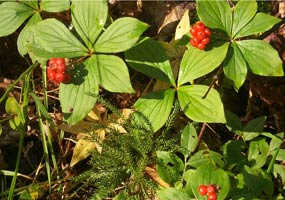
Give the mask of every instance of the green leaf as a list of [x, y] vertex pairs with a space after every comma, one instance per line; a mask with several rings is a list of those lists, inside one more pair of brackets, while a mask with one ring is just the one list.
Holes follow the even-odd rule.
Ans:
[[237, 3], [234, 10], [233, 24], [232, 31], [232, 36], [235, 36], [243, 27], [247, 25], [248, 22], [252, 20], [252, 19], [255, 15], [257, 11], [257, 4], [255, 0], [250, 1], [246, 0], [242, 0]]
[[27, 5], [28, 6], [34, 9], [38, 9], [38, 1], [36, 0], [19, 0], [19, 2], [20, 2]]
[[170, 152], [164, 151], [158, 151], [156, 152], [157, 158], [157, 172], [160, 178], [161, 178], [168, 183], [174, 183], [181, 179], [181, 175], [184, 168], [184, 164], [182, 160], [176, 155]]
[[22, 30], [19, 35], [17, 41], [17, 45], [19, 53], [23, 56], [26, 54], [27, 54], [28, 50], [26, 46], [28, 42], [32, 40], [31, 38], [33, 35], [32, 30], [32, 26], [36, 24], [42, 20], [42, 19], [39, 13], [36, 12], [30, 19], [28, 22]]
[[74, 68], [72, 72], [72, 82], [68, 84], [60, 84], [59, 96], [60, 102], [62, 106], [62, 111], [65, 118], [69, 124], [73, 125], [77, 123], [85, 117], [91, 110], [94, 106], [96, 102], [97, 98], [93, 96], [87, 95], [86, 92], [90, 92], [95, 95], [99, 93], [99, 87], [97, 78], [95, 73], [95, 69], [92, 63], [92, 60], [88, 59], [84, 62]]
[[264, 125], [266, 121], [267, 117], [266, 116], [262, 116], [248, 122], [244, 128], [243, 129], [243, 139], [246, 141], [251, 140], [256, 137], [260, 135], [264, 128]]
[[193, 120], [197, 122], [226, 123], [223, 106], [219, 93], [215, 89], [211, 88], [209, 92], [205, 98], [204, 97], [209, 87], [202, 85], [191, 85], [189, 86], [183, 86], [178, 89], [178, 97], [181, 108], [185, 112], [186, 116]]
[[96, 52], [105, 53], [115, 53], [124, 51], [130, 48], [137, 42], [141, 35], [149, 26], [146, 24], [137, 19], [129, 17], [124, 17], [118, 19], [107, 28], [99, 38], [95, 44], [95, 50]]
[[111, 55], [93, 55], [90, 60], [95, 69], [95, 73], [99, 82], [99, 84], [107, 90], [113, 92], [126, 92], [130, 93], [134, 92], [130, 80], [128, 69], [126, 65], [121, 58]]
[[195, 147], [196, 148], [198, 141], [198, 136], [196, 130], [192, 124], [190, 123], [188, 123], [186, 127], [183, 130], [181, 136], [181, 147], [185, 148], [186, 149], [190, 152], [194, 151]]
[[228, 192], [229, 194], [230, 186], [230, 181], [228, 176], [226, 172], [223, 170], [215, 167], [211, 164], [207, 164], [200, 167], [193, 173], [191, 183], [192, 190], [197, 200], [204, 200], [205, 198], [199, 193], [198, 189], [199, 185], [205, 185], [216, 184], [220, 189], [218, 193], [217, 194], [217, 199], [226, 199]]
[[197, 13], [199, 17], [199, 19], [205, 23], [205, 25], [213, 29], [221, 29], [226, 32], [229, 36], [231, 35], [232, 17], [232, 12], [230, 7], [227, 1], [214, 0], [210, 1], [201, 0], [197, 0]]
[[248, 64], [249, 67], [252, 72], [258, 75], [265, 76], [283, 76], [284, 72], [283, 73], [282, 61], [279, 56], [277, 51], [269, 44], [263, 41], [257, 40], [243, 40], [245, 41], [240, 41], [236, 42], [243, 55], [243, 56]]
[[41, 0], [40, 5], [41, 9], [48, 12], [52, 12], [52, 13], [65, 11], [70, 9], [70, 0], [62, 0], [58, 1], [52, 0]]
[[150, 93], [139, 99], [137, 101], [134, 106], [139, 111], [147, 117], [151, 123], [153, 127], [154, 131], [156, 131], [162, 127], [165, 123], [171, 111], [174, 100], [175, 90], [171, 89], [166, 89], [168, 90], [159, 91]]
[[24, 21], [33, 14], [34, 14], [35, 10], [28, 6], [22, 3], [14, 2], [5, 2], [1, 4], [0, 5], [0, 28], [1, 26], [0, 33], [0, 37], [1, 37], [9, 35], [17, 30]]
[[85, 56], [88, 51], [80, 41], [67, 29], [63, 23], [54, 18], [50, 18], [42, 21], [37, 24], [34, 28], [34, 39], [36, 44], [30, 44], [30, 48], [36, 56], [42, 57], [44, 56], [48, 58], [53, 57], [58, 57], [71, 58]]
[[186, 53], [184, 55], [182, 59], [179, 73], [178, 78], [178, 86], [207, 74], [215, 69], [221, 64], [224, 59], [226, 55], [229, 43], [228, 42], [221, 45], [223, 46], [215, 47], [209, 51], [202, 51], [196, 48], [192, 47], [190, 47]]
[[173, 73], [171, 67], [170, 63], [165, 53], [165, 51], [160, 44], [156, 41], [150, 38], [145, 38], [133, 47], [125, 52], [125, 55], [127, 63], [134, 69], [149, 76], [156, 78], [163, 81], [171, 84], [175, 87], [175, 82]]
[[240, 118], [238, 116], [233, 113], [229, 111], [226, 111], [225, 113], [226, 121], [226, 125], [229, 130], [235, 133], [243, 130], [242, 123], [241, 125]]
[[261, 169], [252, 169], [249, 167], [245, 165], [244, 164], [244, 169], [242, 173], [247, 188], [255, 192], [255, 194], [261, 194], [264, 192], [268, 195], [272, 197], [273, 192], [274, 190], [274, 186], [272, 182], [272, 180], [269, 174], [268, 174]]
[[247, 163], [247, 159], [244, 154], [243, 152], [245, 148], [245, 143], [241, 141], [237, 140], [231, 140], [224, 144], [222, 148], [223, 150], [223, 154], [226, 164], [229, 166], [233, 165], [239, 167], [237, 168], [241, 168], [243, 165], [243, 164]]
[[264, 13], [257, 13], [253, 19], [236, 34], [235, 38], [239, 38], [255, 34], [266, 31], [273, 27], [276, 23], [280, 22], [280, 19]]
[[233, 42], [230, 48], [229, 48], [227, 56], [225, 60], [224, 67], [223, 69], [226, 76], [234, 82], [234, 89], [238, 91], [239, 89], [243, 84], [246, 79], [247, 73], [247, 65], [245, 60], [241, 52], [235, 42]]
[[5, 109], [8, 115], [9, 113], [12, 117], [13, 118], [9, 119], [9, 124], [12, 129], [16, 130], [23, 126], [25, 122], [25, 118], [23, 112], [23, 108], [17, 101], [14, 97], [8, 97], [5, 104]]
[[251, 141], [249, 145], [248, 158], [248, 160], [252, 163], [251, 168], [252, 169], [258, 169], [264, 166], [267, 160], [267, 156], [269, 152], [269, 146], [265, 139], [265, 138], [255, 141]]
[[221, 154], [217, 153], [214, 151], [209, 150], [205, 149], [207, 150], [201, 150], [196, 153], [190, 157], [190, 158], [186, 164], [192, 167], [198, 168], [201, 166], [206, 165], [210, 163], [215, 164], [215, 166], [217, 166], [221, 168], [223, 168], [225, 164], [224, 163], [223, 158]]
[[71, 10], [72, 22], [78, 35], [80, 36], [89, 49], [90, 49], [94, 46], [95, 41], [101, 32], [105, 24], [107, 18], [108, 12], [108, 6], [107, 1], [103, 0], [98, 0], [100, 1], [73, 1], [72, 3]]
[[158, 190], [157, 193], [157, 194], [160, 200], [189, 200], [190, 198], [187, 194], [183, 192], [176, 188], [170, 187], [162, 190]]

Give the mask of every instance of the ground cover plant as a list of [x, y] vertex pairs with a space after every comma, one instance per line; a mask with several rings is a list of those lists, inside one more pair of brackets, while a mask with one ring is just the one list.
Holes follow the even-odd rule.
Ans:
[[[5, 1], [0, 3], [0, 13], [1, 37], [17, 36], [15, 42], [18, 52], [28, 66], [4, 91], [0, 100], [3, 107], [1, 140], [8, 135], [5, 131], [12, 129], [17, 136], [16, 152], [12, 163], [0, 165], [1, 190], [0, 198], [5, 199], [159, 199], [164, 200], [213, 199], [284, 199], [285, 176], [284, 157], [285, 159], [283, 117], [276, 117], [285, 108], [281, 97], [273, 98], [274, 94], [265, 95], [260, 88], [268, 88], [269, 82], [258, 87], [258, 77], [282, 79], [284, 75], [284, 59], [281, 52], [263, 39], [268, 35], [284, 29], [284, 19], [266, 13], [269, 2], [243, 1], [214, 1], [196, 0], [192, 9], [184, 9], [169, 40], [163, 40], [148, 32], [153, 27], [138, 17], [124, 16], [115, 16], [111, 13], [114, 2], [102, 0], [98, 1], [35, 1]], [[247, 101], [247, 110], [242, 114], [233, 112], [233, 102], [227, 103], [228, 91], [238, 94], [247, 91], [247, 97], [237, 97]], [[253, 106], [266, 107], [253, 100], [256, 94], [267, 106], [268, 112], [254, 113]], [[32, 162], [28, 154], [35, 142], [40, 146], [34, 154], [40, 158]], [[127, 96], [124, 100], [131, 102], [127, 107], [113, 100]], [[137, 1], [137, 9], [143, 8], [142, 1]], [[28, 163], [30, 170], [23, 170], [24, 162]], [[17, 95], [13, 95], [17, 88], [21, 88]], [[271, 113], [271, 107], [278, 107]], [[5, 162], [5, 155], [0, 161]], [[32, 126], [34, 132], [29, 134]], [[34, 110], [30, 110], [32, 102]]]

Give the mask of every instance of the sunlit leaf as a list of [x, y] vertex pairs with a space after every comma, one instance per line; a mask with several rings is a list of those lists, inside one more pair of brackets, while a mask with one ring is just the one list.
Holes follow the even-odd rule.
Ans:
[[35, 44], [31, 44], [30, 49], [34, 50], [33, 53], [38, 56], [42, 57], [46, 56], [47, 58], [56, 57], [72, 58], [76, 57], [80, 57], [86, 55], [88, 51], [84, 45], [67, 29], [63, 23], [58, 20], [53, 18], [49, 18], [44, 20], [40, 22], [33, 28], [34, 32], [34, 38]]
[[255, 34], [266, 31], [273, 27], [276, 23], [280, 22], [280, 19], [264, 13], [257, 13], [253, 19], [245, 26], [239, 31], [237, 33], [235, 37], [235, 38], [239, 38]]
[[160, 44], [154, 40], [150, 38], [144, 38], [143, 40], [138, 43], [138, 44], [127, 51], [125, 53], [126, 60], [129, 65], [136, 70], [149, 76], [159, 79], [163, 81], [171, 84], [175, 87], [175, 82], [171, 66], [167, 57], [164, 50]]
[[113, 55], [105, 55], [101, 54], [103, 55], [93, 55], [90, 59], [91, 64], [95, 69], [95, 73], [98, 79], [100, 85], [106, 89], [107, 90], [113, 92], [121, 92], [130, 93], [134, 92], [131, 83], [127, 66], [126, 65], [121, 58], [118, 57]]
[[179, 86], [185, 83], [200, 77], [209, 73], [215, 69], [221, 64], [224, 59], [226, 55], [229, 43], [224, 43], [223, 45], [218, 47], [214, 47], [212, 50], [206, 51], [202, 51], [196, 48], [192, 47], [190, 47], [186, 53], [184, 55], [181, 62], [180, 69], [178, 77], [178, 84]]
[[170, 187], [162, 190], [158, 190], [157, 193], [157, 194], [160, 200], [189, 200], [190, 198], [186, 193], [181, 191], [182, 190], [180, 190], [176, 188]]
[[52, 0], [41, 0], [40, 5], [41, 9], [48, 12], [60, 12], [68, 10], [70, 7], [70, 0], [62, 0], [58, 1]]
[[247, 24], [255, 15], [257, 11], [257, 2], [254, 0], [255, 1], [242, 0], [237, 3], [234, 10], [233, 24], [232, 31], [232, 36], [235, 36], [237, 32], [239, 32], [243, 27], [247, 25]]
[[204, 97], [206, 93], [209, 88], [208, 86], [200, 85], [191, 85], [189, 86], [183, 86], [178, 89], [178, 97], [181, 108], [185, 112], [186, 116], [193, 120], [197, 122], [226, 123], [223, 106], [219, 93], [214, 89], [212, 87], [206, 97]]
[[181, 136], [181, 147], [185, 148], [186, 149], [190, 152], [191, 152], [196, 148], [198, 141], [198, 136], [195, 127], [191, 124], [189, 123], [183, 130]]
[[231, 45], [231, 47], [229, 48], [227, 56], [224, 63], [224, 67], [223, 69], [226, 76], [234, 82], [234, 88], [238, 91], [239, 89], [243, 84], [246, 79], [247, 73], [247, 64], [243, 56], [235, 42], [234, 41]]
[[76, 144], [73, 151], [73, 155], [71, 160], [70, 165], [72, 167], [79, 162], [85, 159], [90, 155], [92, 151], [96, 150], [96, 146], [99, 146], [95, 142], [87, 140], [81, 139], [76, 143]]
[[240, 50], [241, 50], [242, 54], [246, 61], [249, 67], [252, 72], [258, 75], [265, 76], [283, 76], [284, 72], [283, 73], [282, 61], [278, 54], [278, 52], [269, 44], [263, 41], [257, 40], [245, 40], [241, 41], [235, 42]]
[[137, 42], [141, 35], [149, 26], [146, 24], [135, 18], [128, 17], [124, 17], [118, 19], [107, 28], [100, 36], [96, 42], [94, 47], [96, 52], [105, 53], [112, 53], [121, 52], [126, 50], [130, 48]]
[[32, 30], [32, 26], [36, 24], [42, 20], [42, 19], [39, 13], [35, 13], [30, 19], [28, 22], [22, 30], [19, 35], [17, 41], [17, 45], [19, 53], [23, 56], [28, 52], [26, 45], [29, 42], [27, 41], [31, 41], [31, 37], [33, 36]]
[[252, 163], [251, 168], [254, 169], [259, 169], [264, 166], [267, 160], [267, 156], [269, 152], [269, 146], [265, 139], [265, 138], [254, 141], [251, 141], [249, 145], [248, 156], [248, 160]]
[[231, 35], [232, 17], [232, 12], [230, 7], [226, 0], [222, 1], [218, 0], [207, 1], [203, 0], [197, 0], [197, 12], [199, 17], [201, 21], [205, 23], [205, 25], [213, 29], [220, 29], [226, 32], [229, 36]]
[[181, 19], [176, 28], [175, 35], [174, 39], [177, 40], [182, 38], [182, 36], [189, 32], [190, 28], [190, 23], [189, 10], [186, 10], [183, 15]]
[[90, 60], [91, 59], [87, 59], [84, 63], [76, 66], [72, 72], [72, 82], [68, 84], [63, 84], [65, 83], [60, 84], [59, 97], [62, 106], [62, 110], [64, 117], [68, 123], [73, 125], [77, 123], [81, 120], [91, 111], [94, 106], [96, 102], [97, 98], [93, 96], [86, 94], [89, 92], [95, 95], [99, 92], [99, 84], [95, 73], [95, 69]]
[[0, 5], [0, 28], [1, 26], [0, 33], [0, 37], [1, 37], [9, 35], [17, 30], [24, 21], [35, 12], [35, 10], [28, 6], [22, 3], [14, 2], [5, 2], [1, 4]]
[[98, 0], [96, 1], [73, 1], [72, 4], [71, 9], [72, 23], [74, 26], [76, 31], [82, 39], [89, 49], [90, 49], [94, 46], [95, 41], [102, 30], [105, 24], [107, 18], [108, 10], [108, 6], [107, 1], [103, 0]]
[[146, 116], [149, 120], [153, 127], [154, 131], [156, 131], [162, 127], [168, 118], [169, 115], [171, 111], [174, 100], [175, 90], [171, 89], [166, 89], [168, 90], [159, 91], [150, 93], [138, 99], [134, 106], [139, 111]]

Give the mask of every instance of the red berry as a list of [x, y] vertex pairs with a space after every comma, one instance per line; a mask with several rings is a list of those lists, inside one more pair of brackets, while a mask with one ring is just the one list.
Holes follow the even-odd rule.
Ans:
[[208, 36], [212, 35], [211, 34], [211, 33], [210, 29], [206, 28], [205, 27], [204, 33]]
[[57, 58], [56, 63], [58, 65], [65, 65], [65, 61], [64, 58]]
[[205, 35], [204, 31], [198, 31], [196, 36], [197, 38], [197, 39], [201, 40], [205, 38], [206, 35]]
[[197, 30], [200, 31], [204, 31], [205, 27], [206, 28], [203, 22], [199, 21], [198, 23], [197, 21], [195, 25], [194, 25]]
[[197, 34], [197, 28], [196, 30], [193, 26], [193, 28], [191, 28], [190, 32], [193, 37], [195, 37]]
[[207, 186], [203, 185], [199, 185], [198, 190], [201, 195], [204, 196], [207, 194]]
[[201, 43], [205, 44], [205, 45], [209, 43], [210, 42], [210, 38], [209, 37], [205, 37], [205, 38], [201, 40]]
[[48, 67], [47, 70], [47, 75], [48, 79], [52, 81], [55, 80], [56, 72], [53, 68]]
[[48, 62], [48, 66], [51, 66], [56, 63], [56, 58], [51, 58]]
[[215, 195], [216, 191], [216, 190], [215, 186], [211, 185], [208, 185], [207, 188], [207, 193], [210, 194], [214, 193]]
[[203, 50], [205, 49], [206, 45], [202, 43], [199, 43], [197, 46], [198, 49]]
[[63, 81], [65, 76], [64, 73], [57, 73], [55, 76], [55, 80], [58, 84], [59, 83]]
[[210, 193], [212, 194], [208, 194], [208, 200], [216, 200], [217, 199], [217, 195], [214, 193]]
[[66, 69], [66, 68], [65, 64], [61, 64], [57, 65], [57, 71], [56, 69], [57, 73], [64, 73]]

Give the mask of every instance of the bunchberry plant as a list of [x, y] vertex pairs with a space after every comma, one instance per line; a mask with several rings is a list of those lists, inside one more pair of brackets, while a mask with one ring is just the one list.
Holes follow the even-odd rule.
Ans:
[[[208, 90], [208, 87], [202, 84], [195, 84], [195, 80], [200, 78], [219, 68], [218, 72], [224, 71], [225, 76], [231, 80], [235, 89], [238, 90], [244, 82], [248, 71], [263, 76], [283, 76], [282, 62], [276, 50], [267, 43], [256, 38], [256, 34], [263, 33], [281, 20], [277, 18], [263, 13], [257, 13], [257, 3], [254, 1], [240, 1], [232, 8], [227, 1], [211, 1], [197, 0], [197, 12], [201, 21], [194, 25], [191, 30], [192, 38], [189, 45], [182, 58], [179, 68], [178, 77], [174, 76], [170, 62], [164, 50], [159, 43], [149, 38], [145, 38], [132, 48], [125, 52], [126, 60], [131, 67], [140, 72], [169, 84], [169, 88], [163, 88], [159, 91], [152, 92], [141, 98], [136, 102], [135, 107], [146, 115], [152, 121], [154, 129], [157, 130], [164, 124], [171, 110], [175, 97], [177, 96], [181, 107], [185, 114], [191, 119], [198, 122], [210, 122], [225, 123], [224, 111], [223, 106], [218, 93], [214, 88]], [[210, 30], [211, 36], [211, 41], [207, 45], [207, 49], [200, 45], [201, 49], [197, 48], [200, 40], [206, 36], [208, 31], [206, 27]], [[207, 30], [206, 33], [201, 31], [197, 36], [198, 30]]]

